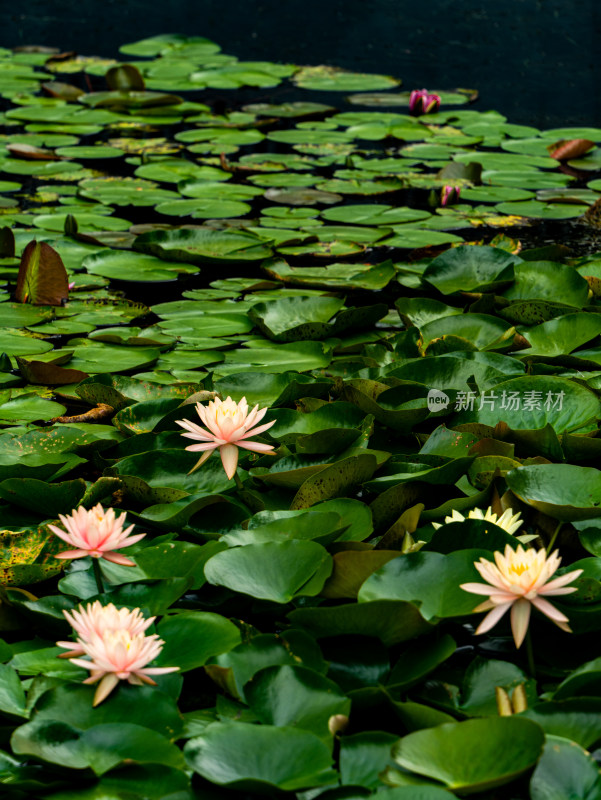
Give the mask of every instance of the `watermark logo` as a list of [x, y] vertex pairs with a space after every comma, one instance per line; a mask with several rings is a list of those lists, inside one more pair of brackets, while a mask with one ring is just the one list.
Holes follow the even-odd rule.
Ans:
[[471, 411], [476, 410], [480, 411], [486, 408], [494, 411], [496, 407], [499, 410], [528, 412], [558, 410], [563, 410], [564, 391], [555, 392], [529, 391], [520, 392], [503, 390], [499, 393], [492, 391], [482, 393], [479, 397], [474, 391], [461, 391], [457, 393], [454, 411]]
[[451, 398], [445, 393], [436, 389], [429, 389], [427, 396], [427, 407], [430, 412], [439, 412], [445, 410], [449, 404]]

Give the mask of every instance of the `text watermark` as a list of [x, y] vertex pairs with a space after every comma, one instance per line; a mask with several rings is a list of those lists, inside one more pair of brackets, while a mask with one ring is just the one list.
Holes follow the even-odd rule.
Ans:
[[[473, 391], [458, 391], [452, 410], [459, 411], [480, 411], [484, 409], [527, 412], [558, 410], [562, 410], [565, 392], [539, 391], [509, 391], [503, 390], [499, 392], [492, 391], [479, 394]], [[450, 398], [445, 392], [435, 389], [430, 389], [427, 396], [427, 407], [432, 412], [438, 412], [446, 409], [450, 402]]]

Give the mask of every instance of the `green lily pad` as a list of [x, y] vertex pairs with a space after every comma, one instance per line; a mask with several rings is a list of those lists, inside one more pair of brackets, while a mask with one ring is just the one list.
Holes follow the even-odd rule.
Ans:
[[424, 279], [445, 295], [460, 291], [472, 291], [493, 290], [512, 280], [514, 272], [514, 265], [522, 261], [518, 257], [497, 248], [475, 246], [452, 248], [431, 261], [424, 273]]
[[334, 67], [326, 66], [303, 67], [293, 76], [294, 83], [301, 88], [324, 91], [337, 91], [354, 92], [379, 90], [393, 88], [399, 85], [400, 81], [389, 76], [351, 72]]
[[319, 593], [332, 568], [332, 558], [323, 547], [315, 542], [302, 540], [288, 541], [246, 545], [218, 553], [206, 563], [205, 574], [209, 583], [226, 586], [239, 592], [278, 603], [289, 603], [295, 596], [314, 595]]
[[263, 263], [263, 268], [271, 277], [293, 285], [314, 287], [330, 289], [381, 289], [388, 285], [395, 275], [395, 270], [391, 261], [386, 261], [376, 266], [351, 264], [332, 264], [322, 267], [291, 267], [282, 259], [272, 259]]
[[295, 206], [306, 206], [315, 204], [326, 205], [331, 205], [340, 202], [342, 199], [341, 195], [337, 194], [335, 188], [329, 190], [324, 184], [323, 188], [316, 189], [300, 187], [301, 188], [269, 188], [265, 193], [265, 199], [271, 202], [275, 202]]
[[[220, 615], [208, 612], [182, 611], [182, 612], [165, 616], [158, 627], [159, 634], [166, 643], [157, 661], [162, 665], [178, 665], [183, 672], [203, 665], [212, 657], [230, 650], [240, 642], [240, 632], [234, 624]], [[185, 660], [181, 657], [185, 651]]]
[[474, 597], [460, 588], [461, 583], [479, 580], [474, 564], [482, 555], [487, 556], [482, 550], [463, 549], [446, 555], [432, 552], [407, 553], [390, 561], [368, 577], [359, 590], [358, 599], [360, 603], [381, 600], [401, 600], [411, 602], [418, 607], [423, 617], [429, 621], [447, 617], [460, 616], [471, 613], [475, 606]]
[[511, 300], [529, 300], [534, 299], [556, 301], [560, 297], [562, 303], [580, 308], [586, 304], [588, 295], [588, 285], [584, 279], [580, 280], [582, 276], [572, 267], [559, 263], [543, 261], [525, 261], [514, 265], [514, 272], [515, 282], [502, 295]]
[[220, 376], [242, 372], [286, 372], [290, 370], [302, 371], [327, 367], [331, 361], [331, 355], [328, 347], [320, 342], [306, 341], [281, 344], [270, 343], [270, 346], [256, 346], [226, 351], [224, 361], [217, 370]]
[[[331, 783], [337, 774], [331, 770], [331, 756], [328, 747], [314, 734], [293, 727], [265, 725], [258, 726], [243, 722], [220, 722], [211, 724], [202, 735], [191, 739], [184, 748], [184, 754], [189, 765], [205, 778], [217, 784], [248, 791], [264, 790], [274, 787], [284, 790], [293, 791]], [[231, 752], [236, 753], [236, 758], [232, 759]]]
[[257, 237], [249, 233], [233, 231], [193, 230], [160, 231], [145, 233], [137, 237], [134, 243], [134, 249], [140, 251], [179, 261], [194, 263], [217, 263], [225, 261], [253, 261], [266, 258], [271, 255], [271, 250]]
[[556, 519], [567, 521], [589, 519], [601, 516], [601, 486], [598, 470], [591, 467], [582, 467], [571, 464], [540, 464], [519, 467], [508, 472], [506, 478], [508, 485], [515, 494], [526, 503]]
[[571, 205], [559, 203], [543, 203], [536, 200], [528, 200], [521, 202], [504, 202], [498, 203], [495, 207], [497, 211], [506, 214], [523, 216], [528, 218], [547, 219], [568, 219], [580, 217], [583, 215], [586, 209], [579, 205]]
[[421, 332], [425, 347], [433, 340], [446, 336], [457, 336], [471, 342], [479, 349], [484, 349], [490, 346], [503, 337], [510, 327], [507, 322], [491, 315], [481, 314], [463, 314], [440, 318], [427, 323], [421, 326]]
[[126, 219], [74, 210], [74, 213], [70, 211], [62, 213], [45, 214], [35, 216], [32, 221], [35, 226], [47, 230], [61, 232], [64, 230], [67, 216], [73, 213], [79, 228], [83, 231], [103, 231], [107, 230], [114, 231], [124, 231], [129, 229], [131, 223]]
[[223, 219], [244, 216], [252, 209], [247, 203], [231, 200], [203, 199], [194, 199], [192, 200], [175, 200], [159, 203], [156, 207], [156, 211], [161, 214], [180, 217], [190, 216], [196, 219]]
[[345, 635], [377, 637], [387, 646], [413, 639], [430, 630], [430, 624], [423, 619], [415, 605], [400, 600], [377, 600], [371, 602], [346, 604], [319, 608], [300, 608], [290, 612], [288, 616], [292, 623], [307, 630], [316, 638]]
[[72, 146], [60, 147], [55, 150], [56, 154], [68, 158], [72, 158], [85, 160], [88, 159], [107, 159], [118, 158], [124, 155], [124, 152], [115, 147], [98, 145], [89, 146], [79, 145]]
[[158, 203], [173, 199], [178, 199], [177, 193], [159, 188], [157, 184], [151, 181], [131, 178], [91, 178], [80, 181], [80, 195], [85, 198], [110, 205], [129, 206], [153, 206]]
[[387, 225], [403, 223], [410, 223], [429, 218], [431, 216], [429, 212], [417, 209], [379, 204], [353, 204], [331, 209], [327, 209], [321, 213], [322, 218], [332, 221], [343, 222], [355, 225]]
[[176, 279], [178, 275], [183, 273], [198, 272], [192, 267], [188, 267], [180, 262], [168, 262], [150, 255], [109, 249], [103, 249], [83, 259], [82, 266], [91, 274], [100, 275], [106, 278], [136, 282], [150, 282], [172, 280]]
[[184, 449], [185, 440], [181, 450], [163, 449], [149, 457], [147, 453], [135, 454], [119, 460], [114, 467], [115, 473], [122, 477], [129, 493], [140, 502], [147, 505], [170, 502], [189, 495], [218, 494], [229, 489], [230, 483], [218, 458], [214, 458], [192, 474], [188, 474], [198, 460], [197, 455]]
[[568, 739], [557, 736], [548, 736], [544, 750], [530, 781], [530, 797], [534, 800], [558, 800], [570, 797], [585, 797], [593, 799], [601, 795], [601, 780], [596, 763], [589, 753]]
[[481, 792], [510, 782], [533, 766], [541, 754], [545, 737], [539, 726], [529, 720], [518, 717], [492, 718], [445, 724], [405, 735], [393, 749], [393, 759], [405, 770], [439, 781], [451, 790], [467, 794]]
[[[547, 321], [527, 331], [527, 336], [530, 347], [521, 351], [520, 356], [538, 355], [548, 357], [558, 356], [571, 353], [579, 347], [595, 339], [601, 332], [601, 320], [596, 319], [596, 315], [592, 315], [582, 312], [563, 315]], [[587, 358], [584, 350], [581, 358]]]
[[289, 726], [301, 730], [307, 730], [327, 742], [332, 738], [328, 726], [330, 717], [336, 714], [348, 715], [350, 711], [350, 701], [340, 690], [336, 683], [311, 670], [301, 666], [282, 665], [269, 667], [256, 673], [245, 689], [246, 700], [250, 707], [257, 715], [262, 723], [280, 726]]
[[136, 178], [141, 178], [152, 181], [171, 183], [178, 183], [183, 180], [189, 179], [213, 181], [226, 181], [230, 179], [230, 174], [218, 168], [200, 165], [184, 159], [175, 158], [166, 160], [162, 159], [154, 163], [143, 164], [136, 169], [135, 174]]
[[80, 370], [89, 374], [117, 372], [150, 367], [157, 361], [160, 355], [159, 350], [149, 347], [129, 347], [90, 341], [86, 345], [77, 345], [73, 352], [73, 357], [69, 363], [69, 368]]

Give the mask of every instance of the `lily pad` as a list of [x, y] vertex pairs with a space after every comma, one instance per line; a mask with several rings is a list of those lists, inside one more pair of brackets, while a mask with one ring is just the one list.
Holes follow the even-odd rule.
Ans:
[[565, 521], [591, 519], [601, 515], [601, 484], [598, 470], [591, 467], [583, 467], [570, 464], [541, 464], [519, 467], [507, 473], [506, 479], [511, 490], [526, 503], [554, 518]]
[[286, 603], [296, 596], [319, 594], [332, 568], [332, 558], [322, 546], [312, 541], [293, 540], [281, 542], [270, 542], [262, 544], [251, 544], [221, 552], [211, 558], [204, 569], [208, 581], [213, 584], [227, 586], [239, 592], [278, 603]]
[[271, 255], [271, 249], [257, 237], [250, 233], [229, 231], [195, 230], [160, 231], [145, 233], [137, 237], [134, 243], [134, 249], [143, 252], [178, 261], [193, 263], [216, 263], [226, 261], [254, 261], [263, 259]]
[[448, 788], [465, 794], [481, 792], [510, 782], [533, 766], [540, 756], [544, 742], [544, 735], [539, 726], [529, 720], [518, 717], [492, 718], [487, 718], [447, 724], [408, 734], [393, 748], [393, 758], [403, 769], [440, 782]]
[[[202, 735], [191, 739], [186, 745], [184, 752], [188, 764], [197, 772], [214, 783], [240, 789], [253, 791], [275, 787], [289, 791], [329, 784], [336, 775], [331, 769], [331, 757], [328, 747], [314, 734], [293, 727], [265, 725], [258, 726], [243, 722], [222, 722], [211, 724]], [[232, 751], [237, 755], [231, 758]]]

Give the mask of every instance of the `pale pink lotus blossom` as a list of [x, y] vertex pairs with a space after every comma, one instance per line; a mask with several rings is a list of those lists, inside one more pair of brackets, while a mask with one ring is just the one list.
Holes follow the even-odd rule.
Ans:
[[67, 530], [66, 532], [49, 523], [48, 528], [75, 549], [64, 551], [55, 557], [65, 559], [75, 559], [89, 556], [104, 559], [125, 566], [135, 566], [134, 562], [115, 551], [140, 541], [146, 533], [129, 536], [135, 525], [123, 529], [126, 517], [126, 512], [117, 517], [112, 507], [105, 511], [102, 505], [98, 504], [88, 511], [82, 506], [73, 510], [70, 516], [59, 515], [60, 520]]
[[81, 641], [84, 653], [90, 660], [79, 658], [70, 659], [71, 663], [91, 671], [90, 677], [86, 678], [82, 683], [91, 684], [99, 682], [94, 698], [93, 705], [97, 705], [105, 699], [121, 680], [126, 680], [132, 685], [157, 684], [149, 676], [169, 673], [179, 670], [179, 667], [148, 667], [147, 665], [159, 655], [165, 642], [155, 634], [147, 636], [143, 633], [132, 634], [127, 628], [117, 630], [105, 630], [102, 635], [92, 634], [89, 641]]
[[460, 585], [463, 590], [481, 595], [488, 595], [489, 599], [477, 606], [473, 612], [490, 611], [476, 630], [476, 634], [487, 633], [511, 608], [511, 627], [516, 647], [520, 647], [526, 635], [532, 606], [538, 609], [564, 631], [571, 632], [567, 617], [542, 596], [564, 595], [576, 591], [576, 587], [565, 586], [579, 577], [583, 570], [573, 570], [553, 580], [549, 580], [562, 562], [557, 550], [547, 557], [545, 549], [523, 549], [520, 544], [515, 552], [508, 544], [503, 555], [498, 551], [494, 553], [495, 564], [483, 558], [473, 564], [487, 583], [467, 583]]
[[415, 116], [438, 111], [441, 103], [441, 97], [435, 93], [431, 94], [425, 89], [420, 90], [413, 90], [410, 95], [409, 104], [409, 113]]
[[253, 428], [264, 416], [268, 408], [259, 409], [258, 404], [249, 412], [245, 396], [237, 404], [228, 396], [225, 402], [219, 399], [211, 400], [206, 407], [196, 402], [196, 410], [207, 430], [188, 420], [179, 420], [175, 422], [187, 431], [181, 436], [202, 442], [185, 448], [187, 450], [196, 452], [203, 451], [203, 455], [191, 471], [192, 472], [204, 463], [215, 449], [219, 449], [222, 462], [227, 477], [231, 480], [235, 474], [238, 460], [238, 447], [261, 453], [267, 453], [274, 450], [273, 446], [257, 442], [248, 441], [247, 437], [263, 433], [275, 424], [276, 420]]
[[77, 642], [63, 641], [57, 642], [57, 646], [65, 648], [70, 652], [60, 654], [60, 658], [69, 658], [86, 654], [84, 644], [91, 641], [94, 636], [102, 637], [106, 630], [126, 630], [133, 636], [144, 632], [154, 621], [155, 617], [144, 618], [139, 608], [132, 610], [124, 607], [118, 608], [112, 603], [104, 606], [97, 600], [93, 603], [88, 603], [85, 608], [81, 605], [76, 609], [69, 611], [63, 610], [63, 614], [78, 636]]

